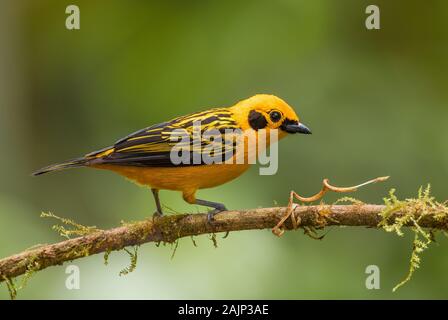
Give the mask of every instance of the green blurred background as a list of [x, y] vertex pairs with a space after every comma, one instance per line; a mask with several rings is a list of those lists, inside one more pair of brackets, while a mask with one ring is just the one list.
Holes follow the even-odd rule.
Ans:
[[[39, 218], [40, 211], [49, 211], [87, 225], [109, 228], [126, 221], [144, 219], [155, 210], [150, 190], [137, 187], [113, 173], [81, 169], [35, 178], [29, 174], [37, 168], [106, 146], [134, 130], [184, 114], [214, 106], [226, 106], [256, 93], [273, 93], [288, 101], [313, 131], [313, 136], [292, 136], [280, 143], [279, 170], [275, 176], [259, 176], [256, 168], [230, 184], [199, 192], [201, 198], [220, 201], [235, 209], [286, 204], [290, 189], [307, 196], [319, 190], [322, 178], [327, 177], [337, 184], [348, 185], [381, 175], [392, 175], [390, 182], [370, 186], [358, 192], [355, 197], [367, 202], [380, 203], [390, 188], [397, 187], [399, 198], [414, 196], [419, 186], [431, 182], [434, 194], [439, 200], [447, 199], [448, 150], [447, 146], [448, 80], [447, 1], [374, 1], [381, 9], [381, 30], [368, 31], [364, 26], [366, 6], [373, 1], [304, 1], [292, 0], [270, 1], [63, 1], [59, 0], [17, 1], [1, 0], [0, 21], [0, 258], [37, 244], [55, 242], [61, 239], [51, 228], [54, 221]], [[377, 230], [356, 228], [332, 228], [322, 241], [311, 240], [300, 231], [287, 233], [281, 238], [274, 237], [269, 230], [232, 233], [225, 241], [218, 236], [218, 249], [207, 236], [196, 237], [196, 248], [189, 237], [180, 241], [175, 257], [171, 259], [173, 247], [147, 244], [140, 248], [137, 270], [120, 278], [117, 273], [130, 263], [125, 252], [112, 253], [107, 267], [99, 255], [75, 261], [81, 271], [81, 290], [65, 289], [65, 267], [52, 267], [36, 274], [18, 296], [23, 299], [136, 298], [288, 298], [448, 298], [448, 241], [443, 237], [424, 254], [422, 266], [410, 283], [395, 293], [390, 290], [407, 274], [411, 243], [409, 233], [403, 238]], [[161, 192], [162, 202], [180, 212], [194, 212], [202, 208], [185, 204], [177, 192]], [[72, 32], [65, 28], [65, 7], [70, 4], [79, 5], [81, 13], [81, 30]], [[381, 269], [381, 290], [367, 290], [365, 268], [373, 263]], [[0, 299], [8, 299], [6, 286], [0, 285]], [[325, 202], [336, 201], [337, 195], [327, 195]]]

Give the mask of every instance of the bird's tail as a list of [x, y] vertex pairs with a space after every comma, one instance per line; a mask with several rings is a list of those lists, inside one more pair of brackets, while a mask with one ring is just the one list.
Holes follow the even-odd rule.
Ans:
[[41, 175], [49, 172], [58, 171], [71, 168], [81, 167], [86, 166], [90, 159], [82, 157], [83, 158], [78, 158], [67, 161], [63, 163], [55, 164], [47, 166], [38, 170], [32, 173], [34, 174], [31, 175], [36, 176]]

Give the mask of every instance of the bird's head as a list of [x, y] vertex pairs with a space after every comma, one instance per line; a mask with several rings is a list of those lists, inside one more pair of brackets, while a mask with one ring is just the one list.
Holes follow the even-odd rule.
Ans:
[[256, 130], [263, 129], [278, 129], [279, 139], [289, 134], [299, 133], [306, 134], [311, 134], [310, 129], [300, 122], [299, 118], [293, 109], [283, 100], [273, 95], [263, 94], [258, 94], [247, 99], [241, 101], [231, 108], [241, 121], [243, 130], [250, 129]]

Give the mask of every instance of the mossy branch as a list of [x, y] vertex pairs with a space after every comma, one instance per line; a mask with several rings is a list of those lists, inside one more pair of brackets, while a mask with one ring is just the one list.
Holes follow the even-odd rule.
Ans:
[[[137, 246], [149, 242], [163, 242], [172, 243], [180, 238], [213, 233], [274, 228], [287, 212], [287, 207], [279, 207], [223, 212], [216, 215], [213, 225], [207, 223], [207, 214], [180, 214], [126, 224], [120, 227], [108, 230], [91, 229], [89, 233], [76, 238], [49, 245], [43, 245], [0, 260], [0, 280], [9, 283], [12, 278], [44, 269], [51, 266], [61, 265], [65, 262], [104, 252], [107, 254], [115, 250], [120, 250], [129, 246]], [[379, 228], [387, 226], [396, 226], [394, 222], [399, 221], [399, 227], [411, 227], [415, 229], [418, 220], [418, 228], [427, 228], [433, 230], [447, 230], [448, 224], [448, 215], [440, 212], [439, 208], [430, 206], [414, 208], [412, 213], [408, 212], [407, 206], [395, 204], [381, 205], [363, 204], [358, 202], [350, 205], [332, 205], [298, 206], [294, 207], [293, 216], [296, 221], [300, 221], [299, 226], [306, 231], [323, 228], [327, 226], [345, 226]], [[286, 230], [293, 230], [293, 223], [288, 218], [282, 227]], [[411, 214], [412, 218], [404, 218]]]

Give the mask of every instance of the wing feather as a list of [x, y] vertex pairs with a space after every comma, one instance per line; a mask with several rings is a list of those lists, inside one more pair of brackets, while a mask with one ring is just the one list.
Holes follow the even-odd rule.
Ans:
[[[216, 156], [222, 156], [223, 161], [227, 159], [235, 153], [236, 144], [225, 140], [217, 141], [205, 138], [202, 134], [207, 130], [216, 130], [222, 134], [228, 129], [240, 129], [229, 110], [225, 108], [219, 108], [179, 117], [170, 121], [151, 126], [135, 132], [117, 141], [111, 149], [113, 151], [102, 150], [102, 153], [93, 153], [88, 155], [93, 156], [98, 155], [101, 157], [96, 157], [96, 163], [132, 166], [166, 167], [195, 165], [192, 160], [196, 154], [202, 155], [203, 152], [208, 152], [209, 155]], [[189, 137], [189, 141], [184, 147], [190, 147], [189, 158], [189, 163], [181, 164], [177, 165], [173, 164], [170, 157], [172, 148], [180, 144], [171, 138], [173, 134], [179, 135], [179, 130]], [[200, 120], [201, 130], [201, 140], [199, 144], [193, 144], [194, 136], [193, 123]], [[210, 150], [215, 150], [211, 154]], [[201, 165], [205, 164], [202, 160]]]

